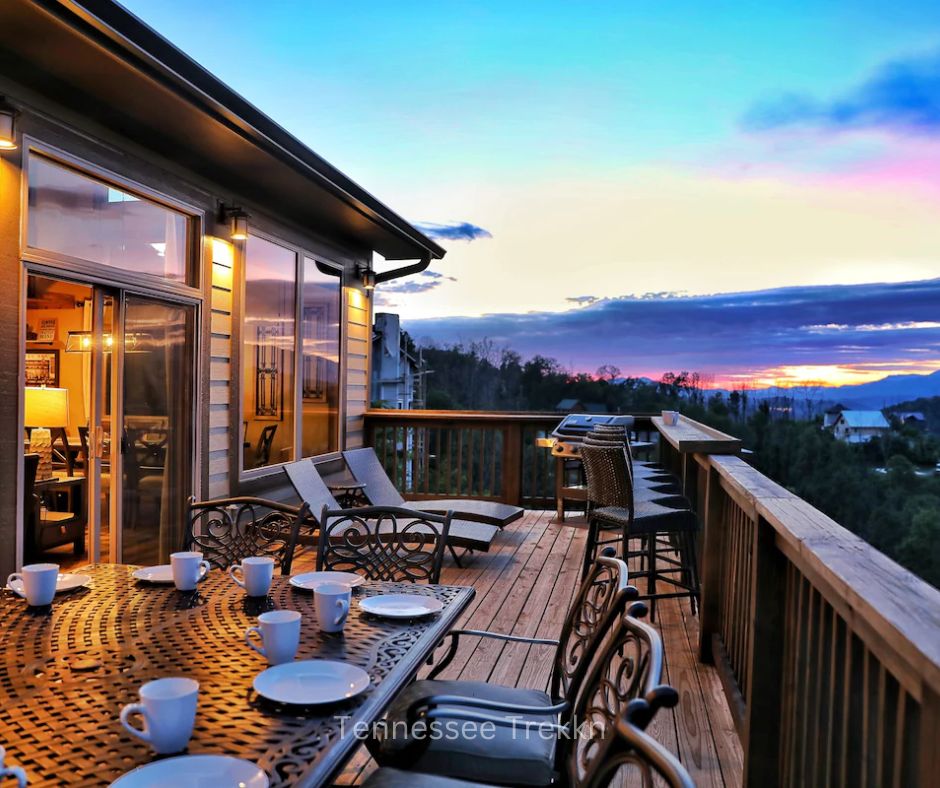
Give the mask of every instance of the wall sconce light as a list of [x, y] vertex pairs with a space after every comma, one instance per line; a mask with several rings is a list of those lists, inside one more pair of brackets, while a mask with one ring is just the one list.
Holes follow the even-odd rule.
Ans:
[[239, 207], [235, 206], [227, 206], [223, 205], [221, 209], [223, 220], [229, 223], [230, 227], [230, 236], [233, 241], [243, 241], [248, 239], [248, 224], [249, 214]]
[[358, 270], [359, 275], [365, 290], [370, 291], [374, 290], [376, 282], [375, 272], [367, 266], [360, 266]]
[[9, 150], [15, 150], [17, 147], [15, 130], [15, 120], [18, 112], [8, 103], [4, 97], [0, 96], [0, 151]]

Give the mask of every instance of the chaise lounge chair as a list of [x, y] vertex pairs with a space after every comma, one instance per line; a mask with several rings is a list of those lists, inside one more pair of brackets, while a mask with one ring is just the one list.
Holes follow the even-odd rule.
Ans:
[[[285, 471], [295, 491], [302, 501], [308, 504], [312, 512], [318, 515], [325, 507], [330, 510], [341, 509], [311, 460], [302, 460], [286, 464]], [[446, 544], [458, 566], [462, 565], [454, 548], [487, 552], [492, 542], [499, 530], [497, 526], [485, 523], [451, 519]], [[414, 512], [417, 520], [427, 513], [405, 504], [400, 506], [380, 505], [380, 508], [395, 509], [408, 509]]]
[[452, 511], [455, 517], [465, 521], [471, 521], [503, 527], [523, 516], [525, 510], [517, 506], [491, 501], [460, 499], [445, 499], [410, 501], [406, 502], [388, 476], [372, 447], [343, 451], [343, 457], [352, 474], [357, 481], [366, 485], [363, 492], [370, 504], [377, 506], [407, 507], [415, 510], [439, 514]]

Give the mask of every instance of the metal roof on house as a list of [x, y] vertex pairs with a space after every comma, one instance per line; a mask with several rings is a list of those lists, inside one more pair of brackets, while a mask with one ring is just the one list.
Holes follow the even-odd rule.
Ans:
[[848, 427], [855, 428], [867, 428], [874, 429], [879, 428], [888, 429], [890, 426], [882, 411], [864, 411], [846, 410], [841, 413], [840, 418]]

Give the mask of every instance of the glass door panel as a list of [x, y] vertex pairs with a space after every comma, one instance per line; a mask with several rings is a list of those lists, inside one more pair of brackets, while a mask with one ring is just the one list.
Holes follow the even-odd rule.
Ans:
[[195, 307], [126, 294], [123, 306], [123, 340], [121, 344], [121, 369], [120, 414], [123, 425], [121, 444], [121, 560], [126, 563], [145, 564], [166, 563], [171, 552], [181, 549], [187, 501], [193, 490], [193, 424]]

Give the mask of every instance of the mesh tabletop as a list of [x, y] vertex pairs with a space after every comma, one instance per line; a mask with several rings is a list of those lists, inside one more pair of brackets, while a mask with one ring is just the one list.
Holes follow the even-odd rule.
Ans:
[[[253, 761], [266, 770], [273, 785], [318, 785], [327, 784], [358, 744], [351, 734], [355, 723], [374, 721], [427, 657], [473, 596], [473, 588], [370, 582], [356, 589], [344, 634], [322, 634], [317, 626], [312, 593], [292, 588], [286, 578], [277, 577], [267, 600], [251, 600], [224, 572], [213, 570], [194, 595], [179, 592], [172, 586], [139, 585], [131, 576], [134, 566], [100, 564], [84, 570], [94, 578], [88, 589], [57, 596], [51, 608], [36, 612], [7, 590], [0, 598], [0, 630], [4, 633], [0, 662], [0, 743], [7, 748], [7, 764], [23, 766], [33, 785], [103, 785], [155, 757], [147, 745], [125, 732], [117, 717], [122, 706], [138, 700], [138, 687], [153, 678], [185, 675], [200, 682], [196, 723], [188, 754], [225, 754]], [[298, 659], [337, 659], [362, 667], [370, 674], [371, 687], [352, 700], [329, 706], [303, 707], [274, 704], [256, 695], [251, 687], [253, 679], [268, 663], [244, 643], [244, 631], [267, 609], [295, 609], [303, 615]], [[428, 594], [444, 602], [444, 611], [428, 619], [391, 621], [362, 614], [355, 600], [364, 596], [396, 592]]]

